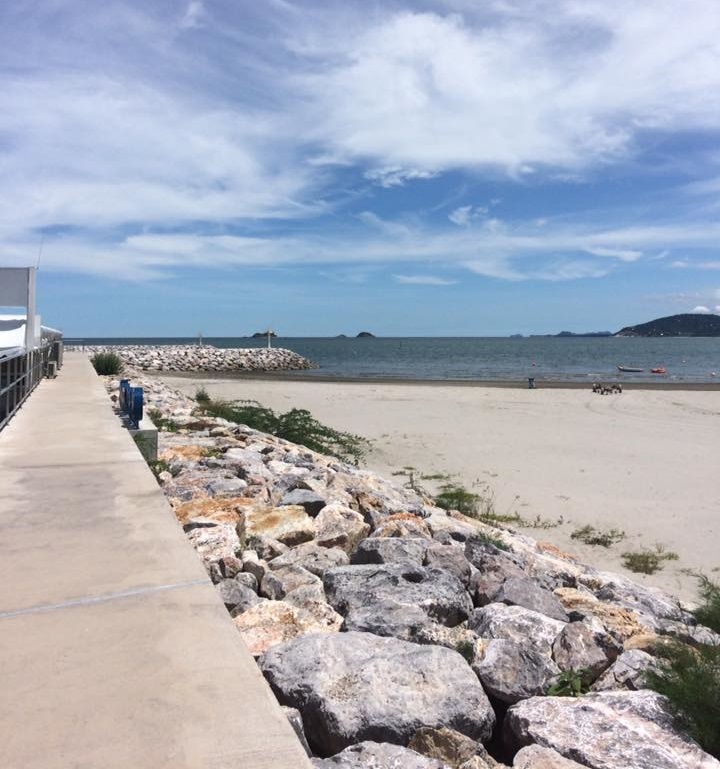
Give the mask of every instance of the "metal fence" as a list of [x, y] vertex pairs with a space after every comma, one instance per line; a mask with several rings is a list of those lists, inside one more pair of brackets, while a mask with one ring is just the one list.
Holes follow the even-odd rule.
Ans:
[[52, 376], [62, 364], [63, 344], [61, 340], [55, 340], [35, 349], [16, 348], [0, 351], [0, 431], [4, 427], [44, 376]]

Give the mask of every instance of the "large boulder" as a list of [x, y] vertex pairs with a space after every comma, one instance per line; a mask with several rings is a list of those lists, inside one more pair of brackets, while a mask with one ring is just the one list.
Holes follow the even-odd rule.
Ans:
[[445, 728], [432, 728], [424, 727], [417, 731], [409, 743], [408, 747], [429, 758], [437, 759], [452, 769], [476, 769], [484, 769], [497, 766], [493, 759], [489, 756], [483, 746], [470, 738], [453, 730]]
[[329, 603], [341, 614], [346, 614], [355, 609], [384, 605], [419, 607], [434, 621], [450, 626], [456, 625], [467, 619], [472, 610], [472, 601], [463, 586], [453, 574], [443, 570], [415, 566], [371, 565], [332, 568], [325, 573], [323, 582]]
[[272, 600], [281, 600], [289, 593], [301, 587], [310, 586], [315, 586], [321, 596], [321, 580], [315, 575], [300, 566], [290, 565], [272, 570], [268, 570], [263, 577], [260, 586], [260, 594]]
[[560, 669], [547, 654], [542, 654], [528, 644], [521, 645], [509, 640], [498, 639], [490, 641], [486, 646], [482, 657], [473, 662], [472, 667], [489, 695], [507, 704], [513, 704], [523, 699], [546, 693], [549, 687], [560, 673]]
[[434, 568], [446, 570], [455, 575], [465, 588], [469, 586], [473, 571], [472, 567], [465, 557], [463, 548], [457, 545], [444, 544], [437, 542], [432, 542], [427, 548], [424, 556], [423, 565], [429, 568]]
[[476, 740], [487, 740], [491, 735], [495, 719], [493, 711], [479, 681], [461, 655], [449, 649], [433, 646], [423, 646], [364, 633], [349, 632], [337, 634], [310, 634], [269, 650], [260, 660], [260, 666], [280, 702], [302, 712], [308, 741], [318, 755], [329, 756], [356, 742], [368, 740], [406, 745], [418, 729], [424, 726], [452, 728]]
[[402, 537], [376, 537], [367, 539], [359, 543], [356, 549], [351, 556], [350, 562], [355, 565], [376, 564], [407, 565], [422, 566], [427, 548], [431, 544], [426, 538]]
[[339, 630], [341, 619], [338, 615], [332, 615], [325, 618], [319, 618], [307, 611], [294, 606], [284, 601], [270, 601], [264, 600], [235, 617], [233, 621], [250, 653], [257, 657], [273, 647], [308, 633], [332, 633]]
[[616, 660], [590, 688], [594, 691], [603, 691], [623, 689], [635, 690], [647, 688], [645, 676], [648, 670], [657, 669], [657, 658], [639, 649], [632, 649], [622, 653]]
[[306, 489], [297, 488], [284, 495], [280, 502], [280, 506], [295, 505], [302, 506], [309, 516], [316, 516], [326, 504], [326, 499], [321, 495]]
[[510, 577], [504, 581], [492, 597], [492, 601], [512, 605], [517, 605], [540, 613], [560, 621], [568, 621], [568, 616], [559, 600], [551, 592], [540, 587], [528, 577]]
[[326, 570], [334, 567], [348, 565], [349, 561], [347, 553], [342, 549], [335, 547], [322, 547], [312, 540], [301, 544], [270, 560], [268, 566], [273, 570], [287, 566], [300, 566], [321, 578]]
[[565, 758], [554, 750], [536, 745], [532, 745], [522, 748], [515, 756], [513, 762], [513, 769], [583, 769], [583, 766], [574, 761]]
[[720, 762], [705, 753], [689, 738], [676, 731], [661, 696], [646, 689], [642, 691], [604, 692], [577, 697], [536, 697], [517, 703], [508, 710], [503, 726], [504, 738], [509, 747], [515, 749], [535, 743], [555, 750], [563, 756], [592, 769], [619, 769], [625, 767], [636, 769], [720, 769]]
[[331, 548], [339, 548], [348, 553], [352, 552], [358, 543], [370, 533], [370, 527], [359, 513], [340, 504], [328, 504], [320, 511], [315, 520], [316, 529], [315, 540], [321, 546]]
[[318, 769], [447, 769], [446, 765], [438, 760], [426, 757], [408, 748], [391, 744], [366, 741], [347, 748], [333, 757], [324, 759], [312, 759], [312, 765]]
[[558, 634], [563, 630], [565, 623], [534, 611], [518, 606], [510, 606], [500, 603], [493, 603], [474, 611], [468, 622], [468, 628], [484, 639], [506, 639], [519, 646], [533, 648], [540, 653], [551, 657], [553, 643]]
[[274, 539], [288, 546], [293, 546], [312, 539], [315, 534], [314, 522], [302, 506], [289, 505], [281, 507], [252, 507], [244, 509], [240, 520], [237, 525], [237, 532], [240, 539], [251, 538], [256, 535], [264, 535]]
[[553, 658], [561, 670], [565, 671], [582, 669], [586, 671], [590, 679], [594, 680], [610, 665], [610, 661], [597, 641], [593, 632], [589, 625], [582, 622], [567, 623], [553, 643]]

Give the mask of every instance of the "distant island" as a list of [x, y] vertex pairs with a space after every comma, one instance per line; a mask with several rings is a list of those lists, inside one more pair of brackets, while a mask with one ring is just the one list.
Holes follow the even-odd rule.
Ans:
[[626, 327], [617, 332], [614, 336], [623, 337], [711, 337], [720, 336], [720, 315], [708, 314], [694, 314], [686, 313], [661, 318], [642, 324]]
[[567, 331], [562, 331], [556, 334], [533, 334], [529, 336], [532, 338], [542, 337], [547, 338], [565, 338], [569, 337], [576, 338], [599, 337], [609, 337], [613, 336], [613, 333], [609, 331], [585, 332], [578, 332], [578, 333]]
[[361, 331], [361, 332], [357, 334], [357, 338], [373, 338], [376, 336], [375, 335], [369, 332], [365, 331]]
[[260, 331], [252, 334], [252, 338], [264, 338], [268, 336], [274, 338], [278, 335], [273, 331]]

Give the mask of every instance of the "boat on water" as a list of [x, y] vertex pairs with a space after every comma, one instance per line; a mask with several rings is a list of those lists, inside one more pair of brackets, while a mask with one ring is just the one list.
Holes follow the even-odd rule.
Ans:
[[628, 373], [643, 373], [645, 369], [638, 367], [634, 367], [622, 365], [617, 366], [618, 371]]
[[651, 373], [654, 374], [666, 374], [667, 372], [666, 368], [664, 367], [656, 367], [651, 369]]

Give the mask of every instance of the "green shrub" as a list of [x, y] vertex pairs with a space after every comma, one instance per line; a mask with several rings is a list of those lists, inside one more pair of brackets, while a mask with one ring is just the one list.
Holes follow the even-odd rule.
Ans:
[[469, 517], [478, 518], [479, 514], [480, 503], [481, 499], [479, 495], [469, 491], [457, 484], [453, 483], [442, 484], [440, 493], [435, 498], [435, 504], [439, 507], [446, 510], [455, 510]]
[[[702, 624], [710, 628], [716, 632], [720, 633], [720, 585], [714, 583], [706, 577], [701, 575], [699, 578], [700, 581], [699, 590], [702, 602], [700, 606], [694, 613], [697, 620]], [[720, 730], [720, 721], [717, 728]]]
[[680, 728], [685, 729], [700, 745], [703, 749], [715, 757], [720, 759], [720, 647], [708, 646], [693, 648], [678, 641], [658, 650], [660, 660], [656, 670], [651, 669], [645, 674], [648, 685], [656, 691], [668, 698], [670, 708]]
[[91, 357], [91, 362], [95, 369], [98, 375], [116, 375], [120, 373], [123, 366], [121, 358], [115, 353], [111, 352], [99, 352]]
[[208, 393], [205, 388], [201, 386], [201, 387], [196, 390], [195, 397], [195, 401], [200, 404], [205, 404], [210, 403], [211, 399]]
[[590, 680], [589, 671], [584, 668], [580, 669], [572, 669], [561, 672], [553, 685], [549, 687], [547, 693], [549, 696], [574, 697], [578, 697], [589, 691]]
[[148, 410], [147, 415], [159, 431], [172, 432], [178, 432], [179, 428], [177, 423], [169, 417], [164, 417], [162, 413], [159, 409], [154, 408]]
[[625, 538], [625, 533], [617, 529], [611, 529], [604, 531], [596, 530], [593, 526], [587, 525], [578, 529], [571, 534], [571, 538], [579, 540], [584, 543], [590, 545], [598, 545], [606, 548], [621, 541]]
[[269, 408], [264, 407], [253, 401], [210, 401], [199, 406], [204, 413], [249, 427], [304, 446], [313, 451], [323, 454], [333, 456], [343, 461], [358, 464], [363, 458], [369, 445], [367, 439], [331, 428], [317, 421], [308, 410], [294, 409], [279, 415]]
[[638, 552], [626, 552], [622, 554], [622, 561], [626, 568], [636, 573], [653, 574], [662, 569], [665, 561], [674, 560], [678, 560], [678, 555], [671, 551], [666, 551], [662, 545], [656, 545], [655, 550], [646, 549]]

